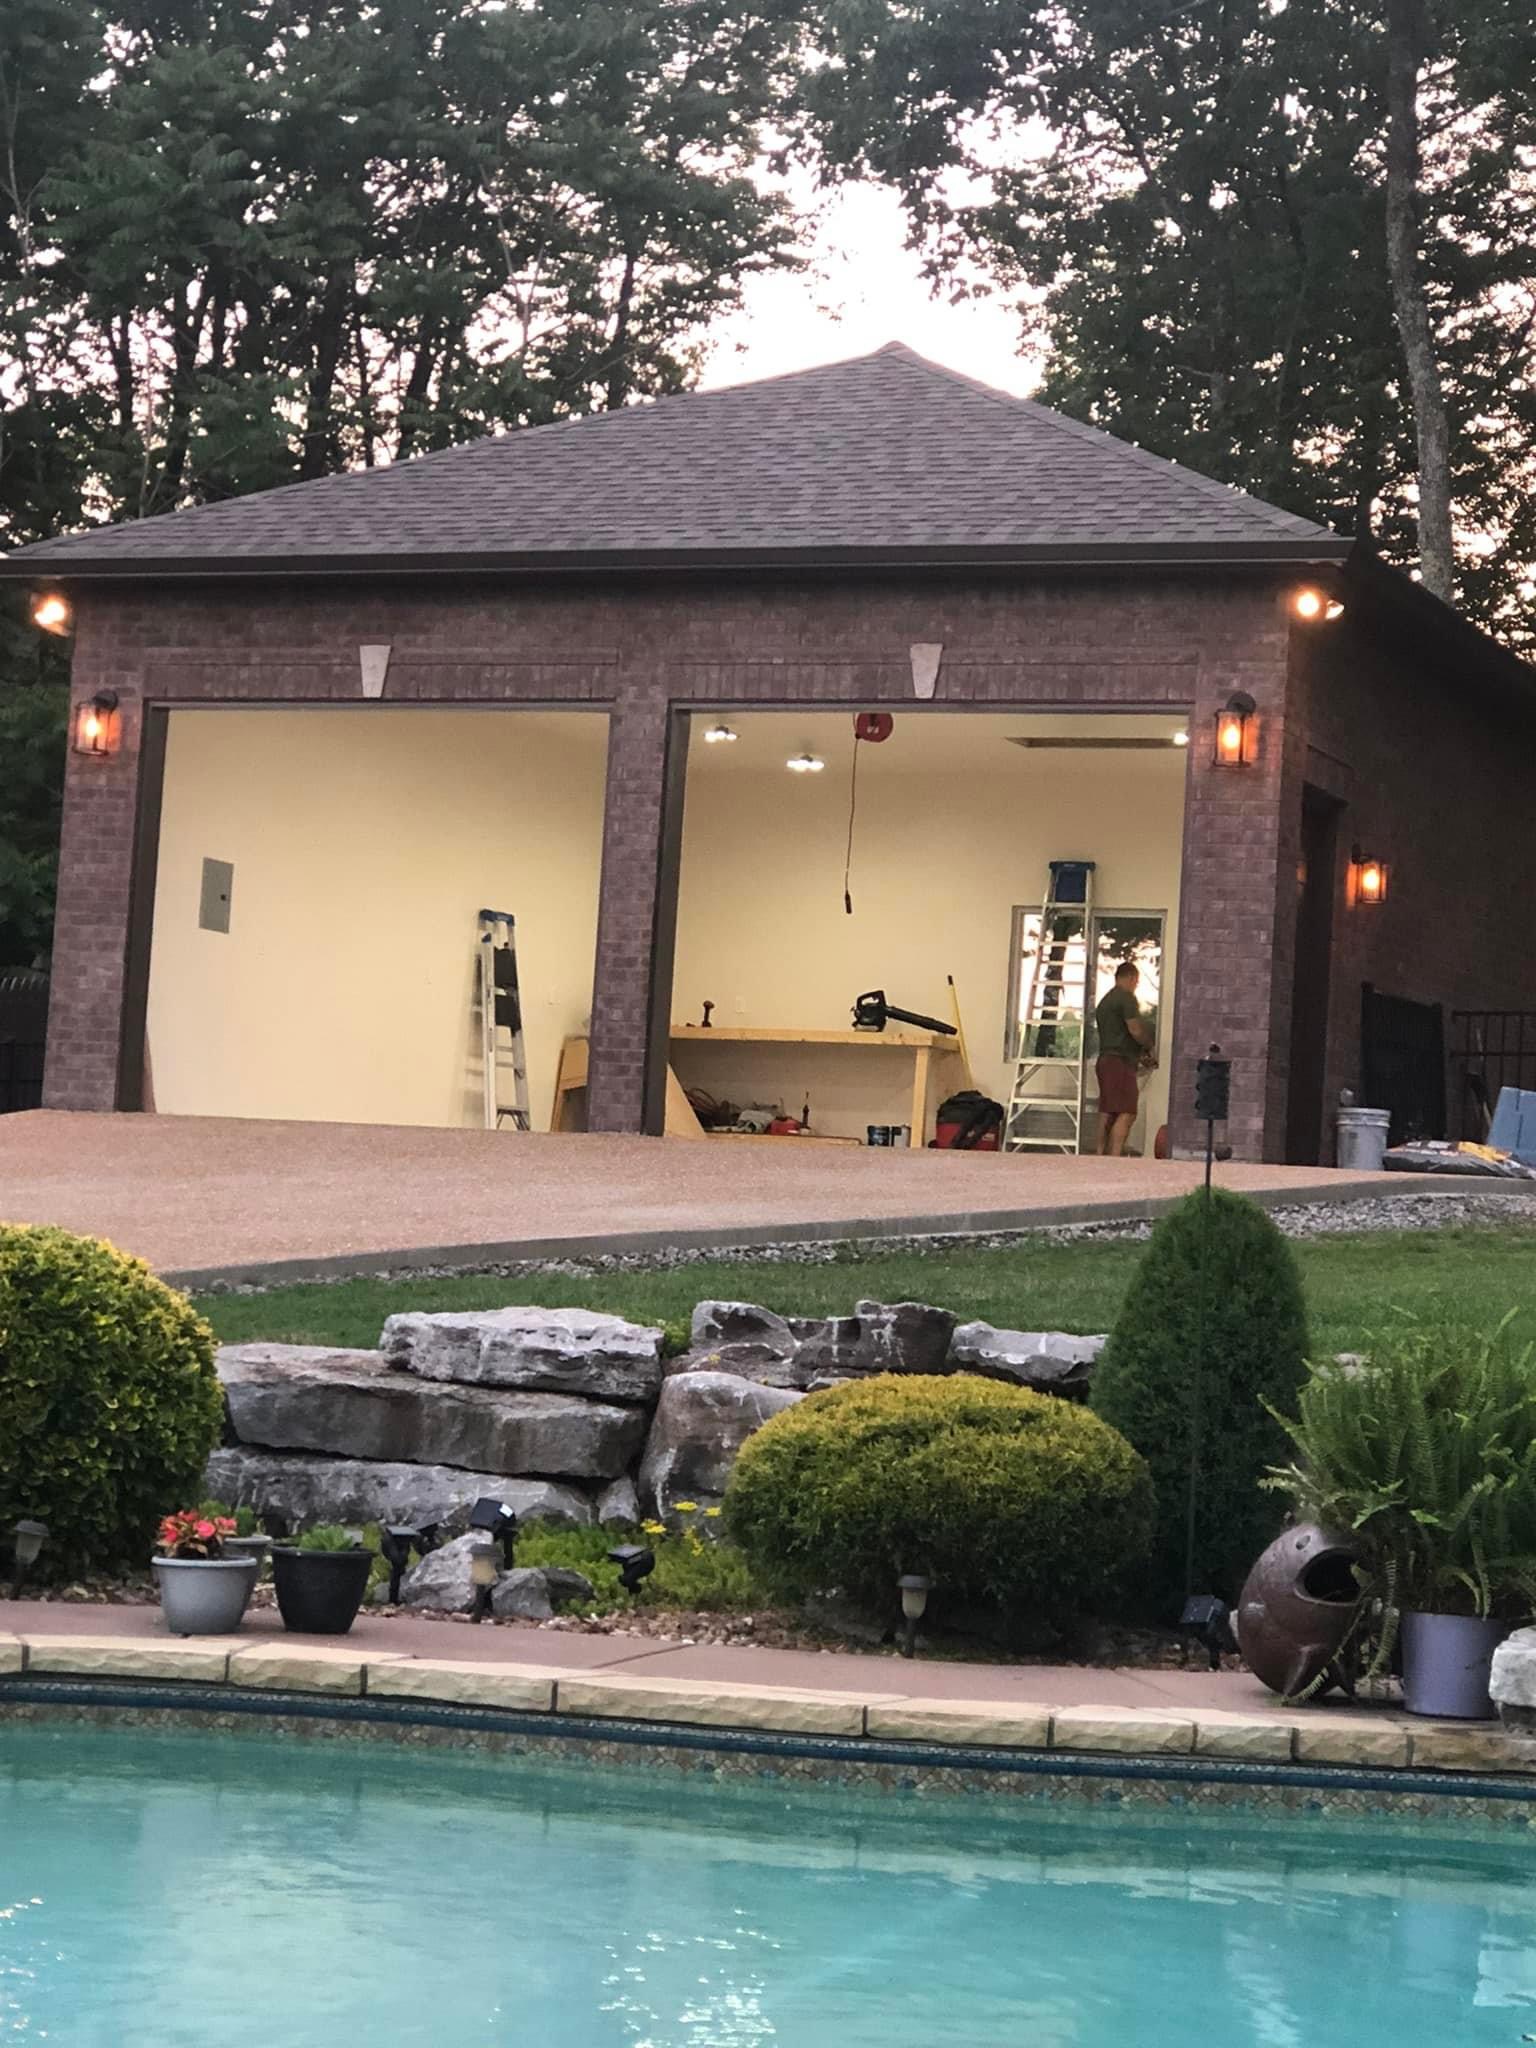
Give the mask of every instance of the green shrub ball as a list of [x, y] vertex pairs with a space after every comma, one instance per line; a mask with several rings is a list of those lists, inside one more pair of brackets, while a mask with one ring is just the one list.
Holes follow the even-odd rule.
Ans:
[[1285, 1461], [1286, 1435], [1270, 1409], [1293, 1412], [1305, 1371], [1307, 1332], [1302, 1286], [1291, 1247], [1270, 1218], [1254, 1203], [1228, 1190], [1192, 1193], [1158, 1222], [1134, 1274], [1109, 1339], [1093, 1371], [1092, 1406], [1147, 1457], [1158, 1496], [1158, 1528], [1139, 1592], [1149, 1614], [1165, 1621], [1176, 1615], [1184, 1588], [1193, 1417], [1199, 1360], [1199, 1427], [1192, 1590], [1236, 1601], [1249, 1568], [1279, 1529], [1283, 1506], [1259, 1484], [1268, 1469]]
[[776, 1416], [744, 1444], [724, 1503], [728, 1530], [762, 1579], [796, 1598], [835, 1586], [875, 1609], [891, 1608], [899, 1574], [923, 1574], [935, 1581], [935, 1611], [989, 1610], [1000, 1615], [1064, 1621], [1105, 1606], [1129, 1562], [1146, 1547], [1153, 1521], [1153, 1493], [1145, 1463], [1117, 1433], [1080, 1405], [971, 1376], [885, 1375], [820, 1391]]
[[146, 1265], [103, 1242], [56, 1229], [0, 1225], [0, 1543], [16, 1518], [44, 1520], [51, 1532], [38, 1569], [48, 1575], [147, 1563], [160, 1516], [202, 1496], [204, 1466], [221, 1433], [223, 1402], [214, 1366], [214, 1335], [185, 1297], [155, 1278]]

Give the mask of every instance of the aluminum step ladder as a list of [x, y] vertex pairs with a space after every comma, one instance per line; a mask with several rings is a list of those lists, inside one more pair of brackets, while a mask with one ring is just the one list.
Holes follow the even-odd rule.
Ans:
[[[516, 1130], [527, 1132], [531, 1127], [525, 1043], [515, 947], [515, 919], [513, 914], [483, 908], [478, 912], [476, 998], [480, 1027], [485, 1129], [497, 1129], [508, 1119]], [[502, 1080], [510, 1078], [512, 1102], [503, 1101]]]
[[1080, 1151], [1085, 1109], [1090, 998], [1094, 984], [1091, 948], [1095, 862], [1060, 860], [1049, 862], [1046, 892], [1040, 913], [1039, 936], [1020, 1013], [1013, 1082], [1004, 1131], [1005, 1150], [1076, 1154]]

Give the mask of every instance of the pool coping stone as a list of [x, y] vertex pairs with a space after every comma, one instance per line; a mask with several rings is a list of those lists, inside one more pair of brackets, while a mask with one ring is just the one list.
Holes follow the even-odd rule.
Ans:
[[572, 1672], [562, 1668], [349, 1650], [295, 1640], [258, 1644], [234, 1637], [197, 1639], [54, 1635], [30, 1632], [0, 1636], [0, 1705], [9, 1679], [32, 1676], [184, 1682], [214, 1700], [220, 1688], [356, 1699], [372, 1696], [409, 1708], [411, 1703], [644, 1727], [717, 1729], [976, 1750], [1141, 1759], [1195, 1758], [1336, 1769], [1444, 1772], [1474, 1778], [1536, 1776], [1536, 1739], [1507, 1735], [1495, 1725], [1414, 1720], [1398, 1710], [1345, 1712], [1302, 1708], [1291, 1718], [1196, 1707], [1184, 1710], [931, 1698], [884, 1689], [855, 1691]]

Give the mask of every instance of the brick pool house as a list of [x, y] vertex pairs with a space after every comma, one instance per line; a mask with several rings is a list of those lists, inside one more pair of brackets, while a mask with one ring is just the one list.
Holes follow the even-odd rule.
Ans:
[[[1211, 1040], [1234, 1058], [1230, 1141], [1238, 1158], [1327, 1162], [1338, 1089], [1363, 1086], [1362, 1001], [1421, 1020], [1456, 1009], [1536, 1009], [1536, 958], [1511, 915], [1536, 881], [1528, 824], [1536, 675], [1372, 553], [1301, 519], [891, 345], [852, 362], [480, 440], [432, 455], [39, 544], [0, 564], [72, 617], [74, 694], [45, 1088], [47, 1106], [427, 1124], [479, 1121], [470, 1015], [477, 908], [516, 912], [533, 1128], [559, 1127], [572, 1046], [582, 1047], [587, 1128], [661, 1132], [670, 1084], [783, 1106], [845, 1141], [907, 1100], [905, 1074], [845, 1054], [850, 1004], [866, 988], [944, 1018], [954, 982], [977, 1086], [1006, 1098], [1030, 928], [1051, 859], [1093, 860], [1106, 959], [1132, 934], [1149, 962], [1161, 1058], [1138, 1142], [1195, 1146], [1189, 1066]], [[889, 739], [854, 747], [853, 713], [891, 713]]]

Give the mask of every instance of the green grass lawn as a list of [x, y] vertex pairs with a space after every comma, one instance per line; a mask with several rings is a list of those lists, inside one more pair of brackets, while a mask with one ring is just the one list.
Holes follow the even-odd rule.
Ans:
[[[730, 1263], [579, 1278], [544, 1273], [513, 1280], [482, 1277], [384, 1282], [369, 1279], [278, 1289], [260, 1296], [214, 1296], [201, 1303], [222, 1342], [270, 1341], [367, 1347], [376, 1343], [384, 1316], [403, 1309], [466, 1309], [519, 1303], [600, 1309], [644, 1322], [686, 1322], [696, 1301], [713, 1297], [755, 1301], [788, 1314], [848, 1313], [856, 1299], [920, 1299], [1006, 1327], [1094, 1332], [1109, 1329], [1142, 1245], [1091, 1241], [995, 1251], [874, 1255], [821, 1264]], [[1317, 1353], [1354, 1348], [1398, 1310], [1486, 1324], [1517, 1308], [1536, 1337], [1536, 1229], [1469, 1228], [1316, 1238], [1297, 1242]]]

